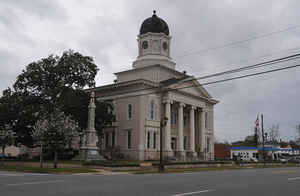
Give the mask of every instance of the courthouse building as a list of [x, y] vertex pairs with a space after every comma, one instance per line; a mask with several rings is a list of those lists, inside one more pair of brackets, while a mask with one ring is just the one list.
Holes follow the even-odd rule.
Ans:
[[155, 12], [153, 16], [145, 20], [141, 25], [139, 34], [137, 38], [138, 48], [138, 54], [137, 58], [132, 65], [132, 69], [116, 73], [115, 74], [117, 78], [113, 84], [93, 88], [88, 90], [94, 92], [96, 99], [104, 101], [109, 101], [113, 104], [114, 108], [113, 112], [116, 117], [116, 121], [112, 126], [105, 129], [102, 148], [118, 147], [127, 159], [144, 160], [152, 160], [159, 159], [160, 141], [160, 122], [162, 118], [168, 119], [163, 129], [163, 139], [162, 143], [163, 147], [164, 157], [175, 157], [181, 160], [204, 160], [213, 159], [214, 155], [214, 105], [219, 102], [214, 100], [206, 90], [198, 82], [192, 75], [176, 70], [176, 64], [172, 60], [170, 55], [171, 45], [171, 38], [168, 26], [166, 22], [157, 16]]

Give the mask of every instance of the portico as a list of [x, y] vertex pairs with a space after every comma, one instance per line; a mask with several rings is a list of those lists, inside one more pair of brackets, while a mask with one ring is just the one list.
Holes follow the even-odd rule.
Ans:
[[[203, 154], [205, 150], [204, 145], [200, 144], [205, 142], [201, 139], [205, 137], [205, 125], [204, 127], [205, 119], [205, 112], [201, 105], [197, 104], [198, 106], [186, 102], [182, 102], [177, 100], [165, 99], [163, 103], [164, 111], [164, 117], [169, 119], [164, 129], [164, 140], [163, 149], [165, 153], [169, 156], [175, 156], [181, 159], [185, 159], [187, 157], [198, 157]], [[176, 149], [171, 149], [172, 138], [176, 138]], [[196, 149], [196, 143], [197, 145], [198, 149]], [[171, 114], [175, 111], [174, 115]]]

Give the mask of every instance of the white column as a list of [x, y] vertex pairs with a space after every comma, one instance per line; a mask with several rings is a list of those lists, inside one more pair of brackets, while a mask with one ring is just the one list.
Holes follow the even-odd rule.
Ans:
[[214, 140], [214, 114], [213, 109], [210, 113], [209, 117], [210, 119], [211, 126], [210, 126], [211, 142], [211, 147], [212, 159], [214, 160], [215, 155], [214, 146], [215, 141]]
[[191, 106], [190, 109], [190, 135], [189, 148], [190, 146], [189, 150], [193, 152], [195, 152], [195, 109], [197, 109], [193, 106]]
[[203, 154], [204, 153], [205, 147], [205, 111], [202, 109], [200, 113], [200, 135], [199, 133], [200, 139], [200, 150]]
[[165, 103], [165, 117], [169, 118], [168, 119], [164, 130], [164, 151], [171, 151], [171, 101], [169, 100], [167, 100], [163, 103]]
[[183, 146], [184, 144], [183, 139], [184, 141], [183, 134], [183, 107], [186, 105], [182, 103], [179, 103], [178, 112], [178, 149], [176, 149], [180, 152], [184, 151], [184, 146]]

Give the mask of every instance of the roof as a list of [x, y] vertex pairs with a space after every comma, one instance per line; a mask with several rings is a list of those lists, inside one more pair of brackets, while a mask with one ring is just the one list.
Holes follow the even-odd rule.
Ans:
[[[205, 95], [200, 98], [207, 100], [212, 103], [215, 104], [219, 103], [220, 102], [216, 100], [212, 98], [212, 97], [206, 90], [197, 80], [195, 77], [188, 75], [184, 75], [183, 77], [179, 78], [171, 78], [167, 80], [161, 81], [161, 82], [165, 87], [169, 87], [171, 89], [176, 89], [180, 90], [181, 89], [193, 87], [198, 88], [198, 90], [202, 92]], [[193, 83], [193, 85], [188, 86], [180, 88], [180, 87], [177, 86], [189, 81]], [[184, 91], [180, 91], [178, 92], [184, 93]]]
[[231, 150], [262, 150], [264, 149], [266, 151], [295, 151], [295, 149], [289, 148], [290, 149], [284, 148], [280, 148], [264, 147], [264, 148], [261, 146], [257, 147], [245, 146], [240, 146], [238, 147], [230, 147]]
[[140, 30], [140, 35], [145, 34], [149, 32], [154, 33], [164, 33], [165, 35], [169, 35], [169, 29], [167, 24], [164, 20], [160, 18], [156, 15], [156, 11], [153, 11], [153, 13], [152, 17], [147, 18], [142, 24]]
[[185, 75], [187, 76], [184, 76], [180, 78], [172, 78], [162, 81], [161, 82], [161, 83], [163, 86], [167, 86], [178, 83], [180, 81], [190, 77], [191, 76]]
[[168, 67], [158, 64], [152, 64], [154, 65], [150, 65], [143, 67], [132, 69], [130, 69], [114, 73], [116, 75], [118, 75], [124, 73], [138, 71], [149, 69], [151, 69], [155, 67], [159, 67], [174, 73], [177, 75], [181, 75], [181, 76], [185, 74], [181, 72], [174, 69], [172, 69]]
[[139, 79], [135, 80], [127, 81], [123, 82], [119, 82], [102, 86], [97, 87], [93, 88], [86, 89], [87, 92], [94, 91], [98, 91], [110, 89], [114, 89], [121, 88], [127, 86], [139, 84], [143, 84], [155, 87], [157, 87], [157, 84], [149, 80], [143, 79]]
[[245, 146], [241, 146], [239, 147], [230, 147], [231, 150], [257, 150], [257, 147], [251, 147]]

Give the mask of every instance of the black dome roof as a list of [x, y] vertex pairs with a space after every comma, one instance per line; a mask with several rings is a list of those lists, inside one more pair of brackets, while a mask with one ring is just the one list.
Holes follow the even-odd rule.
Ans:
[[167, 35], [169, 35], [169, 29], [167, 23], [162, 19], [158, 17], [157, 16], [155, 11], [153, 11], [153, 16], [146, 19], [142, 24], [140, 30], [140, 35], [145, 34], [149, 32], [156, 33], [163, 33]]

